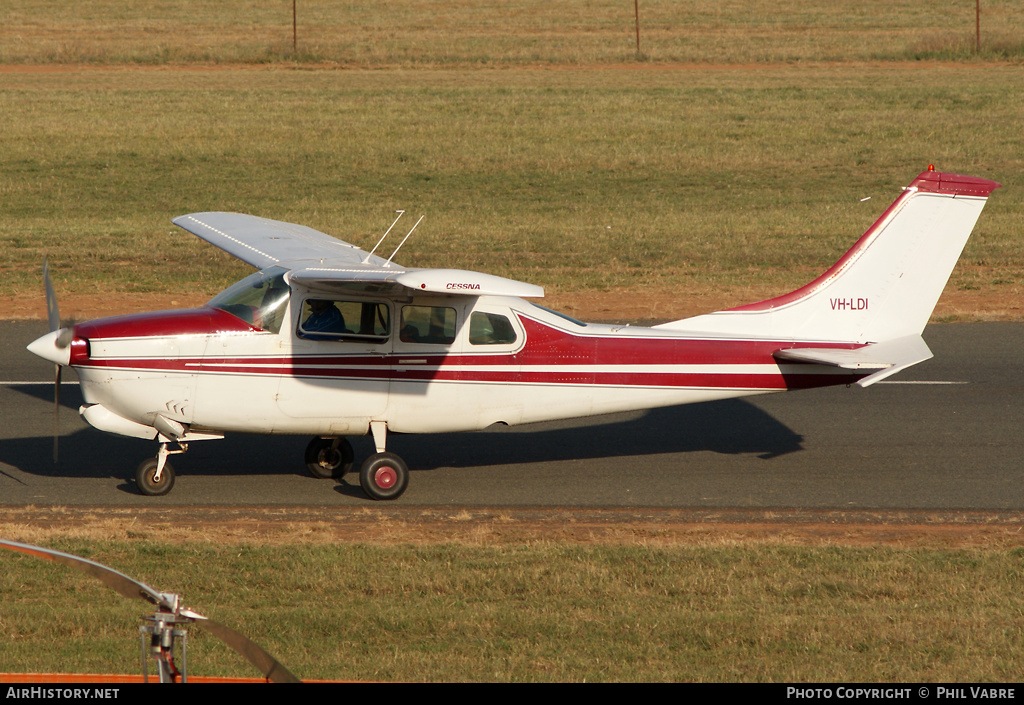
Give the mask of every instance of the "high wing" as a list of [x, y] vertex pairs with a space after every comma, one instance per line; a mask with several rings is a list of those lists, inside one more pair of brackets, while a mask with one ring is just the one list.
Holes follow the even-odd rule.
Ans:
[[543, 297], [543, 287], [482, 273], [451, 269], [408, 269], [324, 233], [305, 226], [243, 214], [222, 212], [206, 212], [180, 216], [173, 219], [173, 223], [258, 269], [279, 266], [290, 270], [289, 279], [310, 286], [365, 284], [393, 284], [424, 292], [470, 295], [497, 295], [523, 297]]
[[[362, 266], [368, 254], [355, 246], [308, 227], [244, 214], [220, 212], [208, 212], [185, 215], [172, 219], [173, 223], [260, 270], [275, 265], [293, 269], [297, 263], [315, 262], [354, 267]], [[382, 258], [372, 256], [364, 263], [378, 269], [387, 263]]]

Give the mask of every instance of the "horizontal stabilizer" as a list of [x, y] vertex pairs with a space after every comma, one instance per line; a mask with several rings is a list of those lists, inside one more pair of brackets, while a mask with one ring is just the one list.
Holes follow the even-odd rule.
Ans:
[[778, 350], [774, 354], [775, 359], [816, 363], [854, 370], [878, 370], [857, 382], [859, 386], [866, 387], [903, 369], [931, 358], [933, 354], [920, 336], [913, 335], [879, 343], [874, 343], [855, 349], [815, 348], [795, 348]]

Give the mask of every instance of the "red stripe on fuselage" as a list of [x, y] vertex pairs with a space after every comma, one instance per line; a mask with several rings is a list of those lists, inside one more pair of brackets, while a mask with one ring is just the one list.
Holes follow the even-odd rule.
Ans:
[[[519, 352], [510, 353], [426, 354], [419, 351], [392, 352], [386, 355], [334, 354], [251, 356], [214, 356], [170, 358], [110, 358], [81, 360], [79, 367], [194, 374], [263, 375], [296, 377], [427, 382], [432, 381], [545, 385], [635, 386], [673, 388], [788, 389], [848, 383], [864, 376], [848, 373], [822, 374], [819, 365], [787, 362], [786, 370], [805, 368], [813, 374], [783, 373], [771, 354], [784, 347], [831, 347], [845, 349], [860, 347], [854, 344], [786, 343], [779, 341], [694, 339], [663, 337], [625, 337], [573, 334], [521, 315], [527, 342]], [[224, 332], [254, 332], [258, 330], [229, 314], [210, 308], [176, 311], [111, 318], [80, 325], [76, 330], [78, 337], [96, 340], [214, 334]], [[665, 370], [665, 366], [730, 366], [733, 370], [708, 371]], [[745, 365], [771, 365], [780, 371], [772, 373], [736, 370]]]

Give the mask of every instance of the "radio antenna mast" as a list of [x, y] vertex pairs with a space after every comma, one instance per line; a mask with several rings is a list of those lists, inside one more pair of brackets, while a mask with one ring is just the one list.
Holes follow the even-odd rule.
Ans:
[[369, 259], [391, 231], [395, 225], [405, 212], [405, 210], [397, 210], [395, 211], [398, 215], [391, 225], [378, 242], [363, 261], [365, 263], [369, 261]]
[[385, 264], [385, 266], [389, 266], [392, 260], [411, 235], [416, 228], [425, 217], [425, 215], [421, 215], [420, 219], [416, 223], [399, 245], [394, 251]]

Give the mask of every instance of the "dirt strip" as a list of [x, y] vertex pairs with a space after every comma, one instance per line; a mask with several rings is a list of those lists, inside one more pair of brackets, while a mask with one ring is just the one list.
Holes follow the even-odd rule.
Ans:
[[1024, 546], [1024, 512], [856, 511], [649, 509], [504, 508], [459, 508], [376, 506], [356, 508], [284, 507], [215, 507], [117, 508], [21, 507], [0, 509], [0, 538], [25, 543], [44, 543], [58, 539], [139, 540], [186, 543], [322, 544], [326, 543], [502, 545], [544, 542], [658, 546], [787, 545], [864, 547], [868, 546], [1005, 549]]

